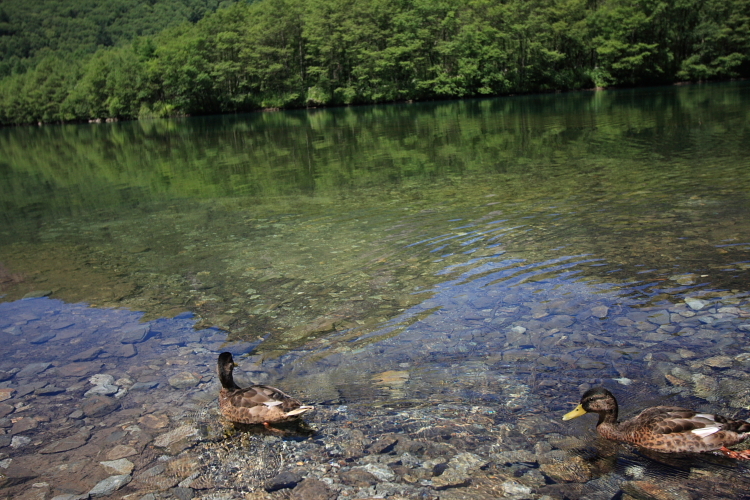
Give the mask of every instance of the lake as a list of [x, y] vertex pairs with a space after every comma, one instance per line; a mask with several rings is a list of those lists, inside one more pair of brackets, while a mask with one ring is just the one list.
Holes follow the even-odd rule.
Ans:
[[[140, 498], [277, 498], [289, 493], [306, 498], [646, 498], [656, 490], [666, 498], [733, 498], [750, 488], [748, 465], [716, 455], [661, 455], [596, 438], [594, 416], [561, 422], [587, 388], [603, 385], [617, 395], [623, 417], [657, 404], [686, 406], [747, 420], [750, 413], [750, 85], [746, 82], [709, 84], [114, 123], [0, 128], [0, 489], [0, 494], [27, 499], [83, 495]], [[240, 385], [267, 382], [317, 406], [305, 429], [281, 434], [272, 431], [232, 434], [218, 417], [216, 358], [225, 349], [236, 355]]]

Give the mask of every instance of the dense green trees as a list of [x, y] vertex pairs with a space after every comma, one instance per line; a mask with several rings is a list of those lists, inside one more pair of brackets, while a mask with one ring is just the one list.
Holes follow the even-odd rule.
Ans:
[[[386, 102], [395, 100], [452, 98], [605, 86], [625, 86], [750, 76], [750, 0], [265, 0], [228, 4], [193, 24], [188, 22], [216, 9], [218, 0], [165, 0], [161, 12], [180, 12], [173, 17], [186, 22], [157, 33], [152, 24], [134, 22], [135, 12], [157, 17], [158, 0], [142, 5], [136, 0], [107, 0], [107, 16], [90, 0], [84, 17], [67, 16], [84, 26], [97, 25], [99, 32], [81, 28], [79, 38], [65, 37], [53, 56], [44, 57], [45, 48], [30, 51], [39, 44], [37, 35], [19, 36], [18, 26], [9, 21], [5, 2], [0, 13], [0, 47], [6, 49], [0, 73], [0, 124], [232, 112], [268, 108]], [[39, 0], [50, 9], [60, 15], [59, 1]], [[123, 17], [114, 15], [119, 4]]]

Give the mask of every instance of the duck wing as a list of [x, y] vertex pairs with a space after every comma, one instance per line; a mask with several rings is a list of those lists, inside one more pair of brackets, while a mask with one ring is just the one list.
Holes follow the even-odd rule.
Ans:
[[274, 407], [278, 406], [283, 412], [288, 412], [301, 406], [300, 402], [276, 388], [270, 386], [260, 385], [254, 385], [247, 388], [233, 390], [226, 395], [226, 400], [232, 406], [238, 408], [251, 408], [259, 406]]

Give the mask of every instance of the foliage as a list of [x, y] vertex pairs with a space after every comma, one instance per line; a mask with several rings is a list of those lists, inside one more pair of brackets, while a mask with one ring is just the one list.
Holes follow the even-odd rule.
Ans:
[[3, 55], [0, 68], [0, 124], [241, 112], [263, 108], [285, 108], [432, 99], [443, 99], [585, 88], [595, 86], [631, 86], [750, 76], [750, 0], [271, 0], [231, 2], [219, 10], [217, 0], [166, 0], [141, 3], [137, 0], [83, 1], [78, 9], [50, 0], [37, 0], [52, 26], [66, 26], [75, 36], [42, 29], [45, 23], [38, 19], [29, 31], [18, 29], [18, 19], [33, 18], [31, 6], [12, 0], [0, 6], [0, 45]]

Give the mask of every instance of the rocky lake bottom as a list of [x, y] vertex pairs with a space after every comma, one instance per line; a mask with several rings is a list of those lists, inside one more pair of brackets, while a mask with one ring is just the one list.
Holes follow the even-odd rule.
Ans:
[[[560, 417], [577, 403], [579, 393], [593, 385], [606, 385], [618, 395], [624, 416], [654, 404], [682, 404], [741, 418], [750, 416], [750, 306], [745, 297], [724, 293], [688, 299], [683, 303], [617, 310], [600, 304], [578, 305], [566, 312], [561, 304], [503, 309], [501, 299], [494, 308], [465, 306], [451, 311], [475, 322], [441, 337], [445, 345], [418, 343], [425, 333], [452, 321], [450, 317], [428, 317], [391, 337], [346, 352], [348, 363], [338, 358], [344, 350], [312, 363], [313, 350], [290, 352], [272, 360], [259, 355], [239, 357], [237, 380], [243, 386], [255, 381], [279, 386], [317, 409], [299, 425], [276, 430], [237, 428], [218, 417], [216, 359], [220, 351], [248, 352], [252, 345], [228, 342], [226, 333], [216, 329], [196, 329], [190, 314], [142, 323], [141, 314], [122, 309], [98, 309], [39, 296], [0, 304], [0, 498], [72, 500], [82, 498], [329, 499], [369, 498], [462, 499], [507, 498], [520, 499], [691, 499], [704, 498], [707, 482], [715, 498], [741, 498], [750, 487], [748, 464], [717, 455], [662, 455], [596, 439], [593, 417], [565, 424]], [[621, 342], [606, 337], [609, 322], [617, 326]], [[475, 349], [478, 341], [489, 346], [466, 359], [466, 348]], [[391, 354], [409, 349], [408, 362]], [[451, 362], [451, 353], [462, 354], [463, 362]], [[502, 315], [509, 315], [492, 328], [486, 327]], [[333, 375], [325, 363], [338, 366]]]

